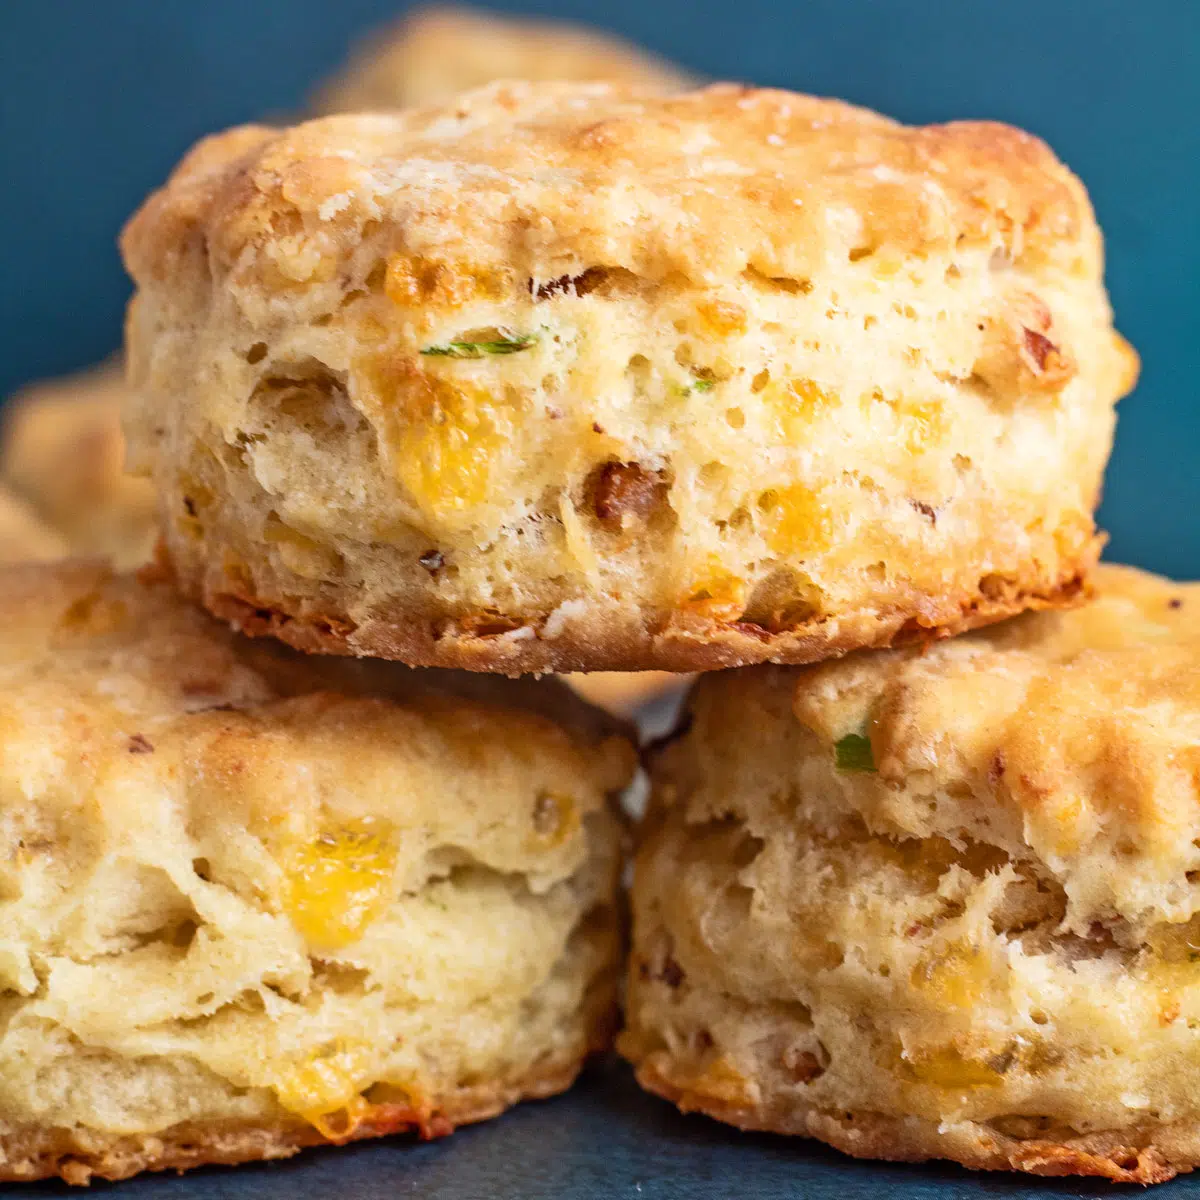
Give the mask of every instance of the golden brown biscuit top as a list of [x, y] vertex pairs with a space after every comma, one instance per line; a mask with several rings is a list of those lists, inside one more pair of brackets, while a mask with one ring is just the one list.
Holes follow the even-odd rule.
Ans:
[[[836, 823], [852, 814], [886, 835], [996, 844], [1017, 860], [1035, 856], [1063, 880], [1077, 924], [1115, 910], [1132, 919], [1186, 919], [1195, 903], [1188, 874], [1200, 868], [1200, 626], [1200, 583], [1179, 584], [1126, 567], [1103, 565], [1096, 572], [1097, 596], [1091, 603], [1069, 612], [1030, 615], [919, 650], [878, 652], [804, 669], [757, 668], [702, 682], [694, 699], [695, 723], [687, 737], [667, 749], [662, 765], [676, 782], [692, 780], [693, 803], [715, 815], [723, 796], [760, 793], [766, 803], [791, 783], [818, 820]], [[754, 763], [738, 762], [738, 743], [758, 747]]]
[[[121, 240], [128, 267], [140, 286], [170, 282], [175, 293], [159, 301], [189, 307], [225, 279], [245, 309], [268, 302], [259, 319], [277, 320], [272, 301], [292, 306], [305, 291], [342, 294], [348, 279], [370, 275], [360, 251], [432, 261], [476, 290], [494, 286], [504, 273], [533, 288], [600, 264], [659, 280], [678, 275], [708, 283], [749, 271], [796, 286], [830, 262], [875, 255], [882, 273], [899, 270], [905, 258], [972, 244], [991, 247], [1010, 261], [1048, 259], [1085, 277], [1100, 271], [1100, 241], [1084, 188], [1039, 139], [1003, 125], [973, 122], [913, 128], [839, 101], [723, 84], [668, 98], [608, 84], [503, 83], [466, 94], [443, 108], [325, 118], [280, 131], [241, 127], [201, 143], [132, 219]], [[433, 300], [454, 289], [442, 277]]]
[[793, 709], [798, 720], [823, 739], [835, 741], [847, 733], [868, 728], [880, 780], [901, 780], [916, 772], [945, 768], [1006, 778], [1030, 809], [1048, 792], [1108, 795], [1127, 771], [1144, 783], [1161, 772], [1183, 765], [1188, 786], [1195, 786], [1192, 769], [1200, 770], [1200, 743], [1193, 763], [1174, 760], [1200, 734], [1200, 584], [1179, 584], [1126, 567], [1104, 564], [1096, 570], [1096, 599], [1077, 609], [1014, 620], [923, 651], [846, 659], [807, 671], [796, 687]]
[[159, 803], [216, 807], [234, 824], [307, 830], [361, 820], [386, 821], [396, 829], [434, 829], [453, 842], [456, 830], [487, 832], [494, 850], [515, 870], [585, 854], [581, 820], [629, 780], [635, 755], [619, 724], [590, 709], [553, 680], [521, 686], [382, 664], [306, 658], [266, 643], [249, 642], [177, 599], [166, 583], [115, 575], [104, 565], [78, 560], [50, 566], [13, 567], [0, 575], [0, 819], [41, 821], [49, 838], [54, 821], [74, 811], [87, 821], [89, 807], [142, 811], [150, 824]]
[[499, 79], [557, 80], [605, 80], [679, 90], [688, 84], [686, 76], [668, 63], [615, 36], [568, 22], [503, 16], [465, 8], [434, 7], [415, 10], [392, 28], [380, 32], [365, 42], [341, 76], [321, 92], [315, 105], [320, 112], [335, 112], [382, 108], [399, 108], [445, 102], [462, 92]]

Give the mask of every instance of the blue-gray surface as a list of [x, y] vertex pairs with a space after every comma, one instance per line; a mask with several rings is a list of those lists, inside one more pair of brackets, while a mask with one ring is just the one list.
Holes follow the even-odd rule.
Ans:
[[[912, 121], [988, 116], [1016, 122], [1045, 136], [1089, 185], [1108, 236], [1111, 288], [1121, 328], [1144, 355], [1144, 380], [1125, 404], [1102, 517], [1113, 538], [1110, 555], [1181, 576], [1200, 574], [1200, 478], [1195, 469], [1200, 416], [1195, 400], [1200, 371], [1200, 6], [1199, 0], [878, 0], [608, 0], [540, 0], [520, 8], [603, 22], [708, 74], [840, 95]], [[6, 261], [0, 280], [0, 395], [27, 379], [91, 362], [116, 346], [126, 288], [112, 243], [121, 221], [194, 138], [210, 130], [267, 113], [296, 110], [313, 81], [337, 63], [352, 39], [399, 8], [386, 0], [211, 0], [199, 4], [141, 0], [0, 0], [0, 228]]]
[[[1108, 236], [1111, 288], [1120, 326], [1144, 356], [1143, 383], [1124, 405], [1102, 518], [1113, 535], [1112, 556], [1183, 576], [1200, 576], [1200, 479], [1195, 468], [1200, 411], [1194, 401], [1200, 363], [1200, 8], [1199, 0], [887, 0], [656, 0], [609, 0], [608, 5], [544, 0], [521, 9], [601, 21], [710, 75], [740, 78], [846, 97], [911, 121], [990, 116], [1018, 123], [1043, 135], [1088, 183]], [[0, 277], [0, 395], [25, 380], [87, 364], [116, 346], [126, 288], [112, 243], [121, 221], [196, 136], [226, 124], [298, 108], [311, 82], [338, 62], [351, 38], [398, 9], [384, 0], [207, 0], [200, 4], [150, 0], [0, 0], [0, 239], [7, 259]], [[813, 1145], [739, 1135], [699, 1118], [684, 1118], [635, 1091], [622, 1067], [595, 1072], [571, 1097], [526, 1108], [440, 1144], [414, 1147], [399, 1141], [307, 1156], [288, 1164], [125, 1184], [127, 1195], [195, 1200], [320, 1196], [466, 1198], [635, 1196], [688, 1200], [693, 1197], [971, 1197], [1001, 1194], [1090, 1197], [1113, 1189], [1085, 1182], [1023, 1184], [1012, 1177], [853, 1163]], [[46, 1197], [53, 1191], [39, 1186], [7, 1193]], [[1156, 1194], [1192, 1190], [1184, 1181]]]

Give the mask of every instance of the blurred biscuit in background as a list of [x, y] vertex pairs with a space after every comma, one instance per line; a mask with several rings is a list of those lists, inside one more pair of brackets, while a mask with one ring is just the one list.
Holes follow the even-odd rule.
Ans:
[[679, 68], [617, 36], [569, 22], [497, 15], [467, 8], [433, 7], [413, 11], [398, 23], [365, 39], [340, 75], [318, 92], [313, 104], [317, 112], [328, 113], [443, 103], [461, 92], [501, 78], [586, 81], [609, 80], [669, 91], [682, 90], [696, 81]]
[[69, 551], [65, 539], [42, 521], [26, 503], [0, 485], [0, 564], [49, 560], [64, 556]]
[[568, 674], [562, 678], [577, 693], [590, 702], [615, 715], [635, 719], [644, 738], [654, 738], [666, 732], [671, 726], [683, 695], [692, 678], [688, 675], [655, 671], [637, 672], [601, 672]]
[[127, 384], [119, 361], [110, 361], [79, 374], [32, 384], [16, 394], [3, 411], [0, 441], [0, 479], [65, 539], [70, 550], [76, 554], [108, 556], [121, 566], [133, 566], [148, 559], [155, 536], [155, 507], [153, 489], [148, 481], [125, 474], [120, 415]]

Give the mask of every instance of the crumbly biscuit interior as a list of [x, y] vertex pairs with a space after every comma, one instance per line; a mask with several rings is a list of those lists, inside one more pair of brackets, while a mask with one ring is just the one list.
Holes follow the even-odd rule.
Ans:
[[618, 740], [591, 740], [543, 717], [507, 710], [495, 690], [467, 680], [480, 701], [462, 699], [402, 667], [376, 673], [241, 642], [161, 588], [115, 579], [91, 564], [9, 571], [0, 592], [0, 1028], [0, 1134], [53, 1129], [112, 1136], [155, 1134], [186, 1123], [276, 1124], [290, 1117], [336, 1139], [387, 1097], [432, 1115], [458, 1091], [525, 1078], [546, 1064], [567, 1072], [593, 1045], [612, 987], [621, 936], [615, 902], [621, 831], [608, 797], [629, 779], [632, 751]]
[[[1073, 612], [1028, 616], [918, 653], [865, 654], [806, 670], [755, 668], [702, 681], [691, 701], [691, 725], [657, 760], [650, 822], [634, 875], [635, 943], [626, 1051], [701, 1107], [727, 1107], [779, 1128], [800, 1111], [916, 1118], [953, 1130], [1062, 1144], [1073, 1138], [1124, 1131], [1140, 1146], [1156, 1131], [1195, 1122], [1194, 1065], [1200, 1055], [1200, 824], [1196, 815], [1197, 657], [1200, 587], [1102, 565], [1094, 602]], [[1194, 1162], [1194, 1142], [1179, 1157]]]
[[[235, 580], [239, 559], [266, 556], [278, 576], [375, 599], [497, 629], [561, 610], [585, 594], [655, 614], [680, 613], [780, 632], [854, 608], [920, 608], [923, 596], [996, 593], [1030, 577], [1048, 588], [1091, 556], [1092, 519], [1113, 430], [1112, 402], [1128, 381], [1128, 363], [1112, 340], [1106, 305], [1088, 277], [1015, 267], [1004, 254], [979, 247], [905, 260], [859, 247], [850, 230], [840, 260], [813, 278], [767, 278], [751, 269], [714, 287], [595, 265], [555, 280], [516, 279], [485, 265], [389, 251], [384, 233], [366, 242], [335, 303], [261, 335], [219, 327], [158, 332], [143, 301], [132, 320], [143, 399], [130, 424], [139, 465], [157, 469], [168, 539], [185, 560], [199, 538]], [[293, 285], [285, 273], [278, 281], [281, 304]]]

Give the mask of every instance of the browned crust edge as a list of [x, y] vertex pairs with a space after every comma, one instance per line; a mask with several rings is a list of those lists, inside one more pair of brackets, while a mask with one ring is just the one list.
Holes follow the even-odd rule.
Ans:
[[969, 1137], [946, 1137], [937, 1122], [915, 1117], [899, 1118], [880, 1113], [831, 1111], [796, 1102], [785, 1107], [743, 1106], [694, 1090], [672, 1080], [669, 1063], [660, 1062], [661, 1054], [653, 1054], [641, 1061], [618, 1043], [618, 1048], [634, 1063], [637, 1080], [643, 1088], [675, 1104], [683, 1112], [698, 1112], [741, 1129], [815, 1138], [853, 1157], [903, 1162], [946, 1159], [976, 1170], [1014, 1171], [1043, 1176], [1092, 1176], [1123, 1183], [1153, 1184], [1168, 1181], [1181, 1172], [1190, 1172], [1195, 1164], [1191, 1160], [1171, 1159], [1155, 1144], [1155, 1128], [1096, 1132], [1060, 1141], [1044, 1139], [1017, 1140], [971, 1122]]
[[[282, 1118], [269, 1124], [241, 1125], [229, 1122], [188, 1122], [153, 1135], [121, 1136], [58, 1128], [18, 1128], [0, 1132], [0, 1182], [30, 1181], [57, 1177], [72, 1185], [88, 1185], [94, 1176], [111, 1181], [125, 1179], [144, 1171], [183, 1170], [204, 1165], [229, 1165], [290, 1157], [303, 1149], [411, 1132], [426, 1140], [449, 1135], [459, 1126], [492, 1118], [521, 1100], [547, 1098], [569, 1089], [588, 1057], [577, 1055], [545, 1063], [521, 1075], [471, 1087], [457, 1088], [445, 1095], [408, 1103], [381, 1103], [368, 1106], [341, 1136], [327, 1136], [299, 1118]], [[607, 1048], [610, 1021], [594, 1030], [587, 1055]]]
[[344, 611], [327, 604], [322, 611], [290, 611], [262, 594], [277, 592], [274, 581], [235, 581], [198, 563], [186, 565], [172, 560], [169, 549], [160, 544], [159, 566], [171, 572], [182, 592], [246, 635], [274, 637], [302, 652], [391, 659], [413, 666], [452, 668], [511, 675], [550, 672], [663, 670], [673, 672], [709, 671], [768, 662], [803, 666], [863, 649], [932, 642], [1000, 621], [1025, 611], [1071, 607], [1086, 598], [1088, 574], [1105, 540], [1098, 536], [1049, 583], [1016, 578], [949, 596], [914, 595], [912, 604], [887, 611], [864, 609], [779, 632], [745, 622], [724, 622], [678, 611], [660, 618], [650, 628], [627, 613], [615, 621], [605, 609], [587, 624], [587, 637], [574, 630], [549, 639], [541, 632], [547, 616], [531, 617], [525, 625], [496, 632], [476, 632], [420, 609], [357, 625]]
[[619, 1024], [618, 971], [603, 970], [589, 987], [580, 1016], [580, 1035], [574, 1046], [538, 1061], [530, 1069], [470, 1086], [453, 1087], [443, 1093], [409, 1098], [408, 1103], [390, 1102], [364, 1105], [341, 1134], [329, 1136], [301, 1118], [284, 1115], [271, 1122], [198, 1121], [180, 1124], [153, 1135], [112, 1135], [86, 1130], [36, 1126], [11, 1127], [0, 1121], [0, 1183], [58, 1178], [69, 1184], [87, 1186], [94, 1177], [117, 1182], [145, 1171], [184, 1170], [207, 1165], [230, 1165], [287, 1158], [309, 1147], [338, 1145], [400, 1133], [416, 1133], [423, 1141], [446, 1136], [460, 1126], [490, 1119], [522, 1100], [549, 1098], [570, 1088], [588, 1060], [611, 1049]]

